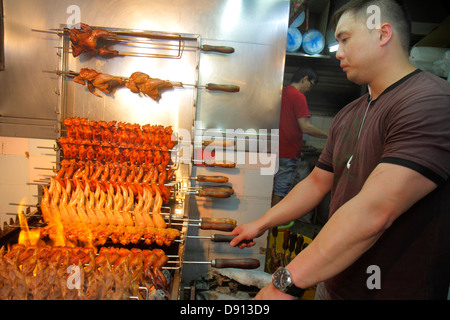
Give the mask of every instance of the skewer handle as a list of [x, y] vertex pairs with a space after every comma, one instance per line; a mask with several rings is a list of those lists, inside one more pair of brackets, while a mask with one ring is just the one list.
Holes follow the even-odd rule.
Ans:
[[231, 168], [235, 168], [236, 164], [232, 162], [214, 162], [210, 163], [203, 161], [203, 163], [202, 164], [209, 167], [214, 167]]
[[209, 190], [200, 190], [198, 191], [198, 195], [202, 197], [206, 197], [223, 198], [227, 198], [231, 196], [232, 194], [233, 193], [221, 190], [213, 190], [207, 189]]
[[[236, 236], [236, 235], [218, 234], [215, 234], [211, 235], [211, 241], [214, 242], [231, 242]], [[251, 242], [251, 240], [244, 240], [240, 242], [247, 243]]]
[[207, 182], [220, 183], [224, 183], [228, 182], [228, 178], [224, 176], [211, 176], [201, 175], [197, 175], [197, 181], [202, 182]]
[[234, 92], [239, 92], [241, 87], [233, 85], [217, 84], [213, 83], [209, 83], [206, 85], [206, 89], [211, 91], [215, 91]]
[[236, 226], [236, 220], [227, 218], [202, 218], [200, 224], [200, 228], [204, 230], [209, 230], [228, 231], [232, 231]]
[[203, 51], [208, 52], [215, 52], [229, 54], [234, 53], [235, 49], [231, 47], [225, 46], [216, 46], [208, 45], [204, 45], [199, 48]]
[[217, 268], [231, 268], [250, 269], [254, 269], [259, 268], [260, 264], [259, 260], [250, 258], [244, 258], [240, 259], [213, 259], [211, 262], [211, 266]]

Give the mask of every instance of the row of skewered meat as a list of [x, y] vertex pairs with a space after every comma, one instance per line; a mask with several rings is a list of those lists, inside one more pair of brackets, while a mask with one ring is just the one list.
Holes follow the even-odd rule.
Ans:
[[62, 148], [64, 159], [76, 159], [84, 161], [90, 161], [94, 160], [100, 162], [124, 162], [137, 165], [146, 164], [153, 164], [157, 165], [161, 164], [165, 167], [171, 162], [171, 156], [166, 146], [161, 147], [146, 145], [139, 145], [123, 143], [119, 145], [115, 143], [103, 142], [87, 140], [78, 140], [73, 138], [61, 137], [57, 141]]
[[91, 93], [99, 97], [102, 97], [94, 90], [98, 89], [106, 94], [111, 94], [116, 88], [125, 86], [132, 92], [137, 94], [141, 93], [157, 101], [161, 100], [161, 93], [174, 88], [174, 86], [180, 86], [180, 83], [163, 80], [156, 78], [152, 78], [147, 74], [139, 71], [132, 73], [129, 78], [121, 77], [99, 72], [91, 68], [81, 68], [78, 74], [69, 74], [69, 76], [74, 76], [73, 80], [74, 82], [82, 85], [86, 85]]
[[26, 246], [17, 243], [6, 253], [3, 246], [0, 251], [0, 299], [25, 300], [109, 300], [127, 299], [132, 296], [144, 299], [138, 287], [146, 287], [149, 291], [155, 288], [167, 293], [167, 280], [161, 269], [169, 259], [162, 249], [145, 250], [102, 247], [97, 254], [93, 248], [68, 247]]
[[160, 148], [165, 147], [169, 150], [173, 148], [177, 143], [176, 139], [173, 136], [173, 130], [171, 126], [153, 125], [148, 124], [143, 125], [112, 121], [96, 121], [85, 118], [71, 117], [73, 118], [65, 118], [63, 122], [66, 128], [67, 134], [67, 138], [73, 138], [77, 140], [88, 140], [102, 142], [108, 142], [119, 146], [123, 143], [143, 146], [144, 145], [154, 146]]
[[116, 127], [116, 121], [89, 121], [85, 118], [66, 118], [64, 121], [67, 131], [67, 136], [58, 138], [57, 142], [61, 146], [63, 153], [65, 159], [92, 160], [101, 161], [124, 162], [140, 165], [144, 163], [167, 166], [171, 160], [170, 151], [178, 142], [173, 137], [173, 131], [171, 127], [167, 127], [156, 125], [142, 125], [119, 122]]
[[[55, 175], [55, 179], [62, 188], [70, 188], [67, 190], [74, 190], [79, 184], [84, 191], [88, 185], [91, 191], [95, 191], [96, 198], [98, 198], [99, 187], [102, 192], [111, 192], [111, 186], [114, 193], [120, 187], [119, 193], [125, 186], [133, 192], [131, 193], [137, 199], [139, 195], [144, 197], [144, 190], [150, 191], [150, 197], [155, 197], [157, 192], [162, 196], [163, 203], [167, 203], [171, 194], [171, 190], [166, 184], [172, 179], [174, 172], [172, 168], [167, 169], [162, 165], [144, 164], [137, 166], [132, 164], [113, 162], [100, 163], [96, 161], [80, 161], [63, 159], [60, 164], [61, 168]], [[51, 190], [55, 189], [50, 186]]]
[[45, 240], [48, 236], [54, 243], [75, 244], [89, 247], [92, 246], [96, 247], [105, 245], [109, 241], [115, 244], [120, 244], [125, 246], [131, 244], [137, 244], [142, 241], [147, 245], [155, 244], [158, 246], [170, 246], [181, 234], [179, 230], [171, 228], [159, 228], [151, 227], [129, 226], [99, 225], [95, 226], [82, 223], [70, 223], [62, 226], [54, 225], [44, 227], [39, 230], [39, 239]]
[[[142, 187], [142, 195], [138, 190], [136, 204], [133, 189], [123, 183], [119, 183], [114, 187], [110, 182], [107, 192], [103, 191], [98, 183], [94, 193], [90, 188], [90, 183], [86, 182], [83, 188], [79, 179], [73, 178], [76, 188], [72, 191], [72, 182], [67, 179], [64, 188], [58, 179], [52, 179], [49, 188], [43, 187], [44, 192], [40, 205], [44, 220], [52, 228], [57, 227], [56, 232], [61, 231], [65, 228], [69, 230], [69, 225], [79, 225], [90, 230], [105, 230], [96, 227], [105, 226], [138, 227], [138, 230], [132, 228], [126, 229], [133, 233], [146, 228], [165, 229], [167, 225], [161, 214], [161, 208], [164, 201], [154, 179], [152, 182], [153, 188], [147, 184]], [[179, 235], [179, 231], [175, 231], [175, 237]], [[168, 236], [165, 231], [162, 236]], [[151, 192], [155, 192], [154, 197]], [[57, 226], [61, 226], [59, 231]], [[154, 238], [149, 237], [149, 241]]]

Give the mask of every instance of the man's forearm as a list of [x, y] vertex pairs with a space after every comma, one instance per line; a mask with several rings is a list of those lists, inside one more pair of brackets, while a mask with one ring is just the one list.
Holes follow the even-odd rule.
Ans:
[[309, 124], [305, 129], [303, 132], [304, 133], [314, 137], [319, 138], [326, 139], [328, 136], [329, 135], [325, 132], [319, 129], [311, 124]]
[[310, 287], [339, 273], [348, 267], [373, 245], [383, 233], [384, 229], [371, 225], [368, 211], [363, 215], [361, 211], [364, 207], [353, 205], [349, 202], [336, 212], [323, 228], [311, 244], [291, 261], [287, 267], [291, 272], [297, 286], [304, 288]]
[[306, 118], [302, 118], [298, 119], [298, 123], [303, 133], [306, 134], [310, 135], [314, 137], [326, 139], [329, 135], [327, 133], [321, 130], [316, 127], [311, 123], [309, 118], [305, 117]]
[[[265, 230], [277, 226], [282, 225], [299, 218], [305, 215], [315, 208], [329, 191], [331, 187], [332, 173], [325, 172], [321, 169], [315, 168], [311, 174], [306, 178], [298, 183], [283, 200], [269, 210], [259, 219]], [[322, 171], [320, 176], [317, 171]]]
[[230, 235], [237, 235], [230, 243], [231, 246], [239, 245], [240, 248], [254, 245], [255, 243], [246, 244], [241, 240], [251, 240], [260, 236], [268, 229], [277, 226], [281, 225], [296, 219], [304, 215], [313, 209], [323, 198], [330, 190], [332, 185], [334, 174], [316, 167], [309, 176], [296, 185], [286, 197], [257, 220], [246, 224], [237, 226]]

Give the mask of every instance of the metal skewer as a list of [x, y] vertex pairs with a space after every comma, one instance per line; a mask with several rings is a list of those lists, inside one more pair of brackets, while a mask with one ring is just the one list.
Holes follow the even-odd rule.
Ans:
[[[250, 269], [254, 269], [259, 268], [260, 264], [259, 260], [251, 258], [241, 258], [237, 259], [213, 259], [210, 261], [176, 261], [170, 260], [166, 263], [172, 263], [179, 264], [177, 263], [190, 264], [209, 264], [213, 267], [218, 268], [231, 268]], [[178, 267], [164, 267], [161, 269], [172, 269]]]
[[[177, 82], [169, 81], [175, 87], [185, 88], [188, 87], [203, 89], [214, 91], [236, 92], [240, 92], [240, 87], [235, 85], [222, 84], [208, 83], [205, 85], [187, 84], [181, 82]], [[55, 71], [47, 70], [43, 70], [43, 72], [48, 73], [54, 73], [60, 75], [64, 75], [70, 77], [76, 77], [79, 73], [72, 71], [68, 71], [54, 70]], [[125, 81], [127, 81], [130, 79], [127, 77], [119, 77]]]
[[[144, 57], [150, 57], [171, 58], [180, 58], [181, 56], [182, 49], [181, 46], [179, 52], [178, 50], [178, 55], [173, 55], [157, 54], [153, 53], [135, 52], [120, 52], [116, 54], [113, 55], [116, 56], [123, 56]], [[55, 47], [55, 48], [63, 50], [68, 53], [72, 53], [72, 50], [67, 48], [61, 47]], [[169, 50], [175, 50], [171, 48], [156, 47], [150, 49]]]
[[[205, 44], [200, 46], [188, 46], [184, 45], [184, 41], [198, 41], [198, 36], [188, 36], [179, 34], [160, 32], [138, 31], [121, 31], [116, 29], [100, 27], [90, 27], [94, 29], [100, 28], [112, 32], [116, 34], [116, 36], [105, 36], [103, 39], [116, 42], [123, 42], [132, 44], [133, 42], [142, 43], [148, 43], [148, 41], [134, 40], [126, 37], [142, 38], [147, 39], [177, 41], [181, 44], [183, 41], [183, 52], [185, 48], [189, 49], [200, 50], [206, 52], [214, 52], [228, 54], [234, 53], [235, 49], [233, 47], [225, 46], [214, 46]], [[68, 34], [69, 30], [67, 27], [62, 29], [54, 29], [46, 30], [32, 29], [30, 31], [54, 34], [60, 36]], [[180, 48], [180, 44], [174, 45], [165, 43], [164, 46], [171, 46]]]

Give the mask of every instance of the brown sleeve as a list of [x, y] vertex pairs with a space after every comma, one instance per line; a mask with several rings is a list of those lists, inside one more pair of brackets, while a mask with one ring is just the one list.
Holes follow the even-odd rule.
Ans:
[[408, 106], [396, 111], [390, 120], [387, 131], [382, 158], [380, 162], [388, 163], [392, 163], [408, 167], [422, 174], [439, 185], [445, 182], [448, 178], [450, 174], [450, 95], [441, 95], [439, 96], [428, 96], [416, 101]]

